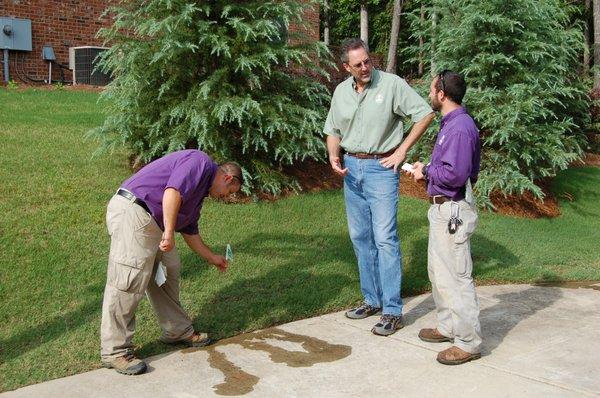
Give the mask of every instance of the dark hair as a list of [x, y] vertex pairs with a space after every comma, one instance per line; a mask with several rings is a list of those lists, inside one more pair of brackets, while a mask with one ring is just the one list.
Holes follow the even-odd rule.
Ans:
[[443, 90], [446, 96], [456, 103], [460, 105], [465, 94], [467, 86], [465, 81], [463, 77], [459, 74], [450, 70], [444, 70], [437, 75], [437, 80], [435, 86], [437, 91]]
[[235, 179], [239, 181], [240, 185], [243, 185], [243, 174], [241, 168], [238, 163], [232, 162], [227, 162], [219, 165], [220, 168], [225, 174], [230, 175]]
[[355, 49], [362, 48], [368, 52], [368, 48], [366, 44], [362, 39], [356, 38], [348, 38], [343, 41], [340, 47], [340, 60], [344, 63], [348, 63], [349, 59], [348, 56], [348, 52]]

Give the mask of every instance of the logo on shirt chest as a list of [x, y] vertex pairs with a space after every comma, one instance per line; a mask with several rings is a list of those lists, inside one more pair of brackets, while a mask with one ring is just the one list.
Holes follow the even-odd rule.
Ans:
[[383, 103], [384, 99], [383, 95], [381, 94], [377, 94], [375, 97], [375, 101], [378, 105], [379, 104]]
[[438, 140], [437, 144], [441, 146], [443, 143], [445, 139], [445, 135], [442, 135]]

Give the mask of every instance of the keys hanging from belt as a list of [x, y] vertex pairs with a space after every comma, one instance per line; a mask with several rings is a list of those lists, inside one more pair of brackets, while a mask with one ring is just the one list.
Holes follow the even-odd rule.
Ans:
[[451, 204], [451, 216], [448, 222], [448, 230], [450, 234], [455, 234], [459, 226], [463, 223], [461, 219], [459, 217], [459, 210], [460, 208], [458, 204], [452, 201]]

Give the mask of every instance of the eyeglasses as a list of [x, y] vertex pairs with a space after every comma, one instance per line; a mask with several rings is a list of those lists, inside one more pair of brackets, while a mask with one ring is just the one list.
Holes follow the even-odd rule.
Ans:
[[444, 79], [447, 72], [449, 72], [449, 70], [445, 69], [438, 74], [438, 80], [440, 83], [440, 90], [445, 92], [445, 81]]
[[349, 65], [355, 69], [361, 69], [363, 66], [366, 67], [370, 66], [371, 62], [371, 60], [372, 59], [368, 58], [367, 59], [356, 64], [352, 65]]

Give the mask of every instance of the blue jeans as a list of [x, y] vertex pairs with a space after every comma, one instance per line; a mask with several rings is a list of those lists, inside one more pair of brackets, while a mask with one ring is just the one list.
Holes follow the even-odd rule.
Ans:
[[361, 289], [365, 303], [382, 309], [383, 314], [402, 315], [402, 300], [400, 295], [402, 267], [402, 261], [397, 232], [397, 214], [399, 174], [379, 164], [379, 159], [359, 159], [345, 154], [344, 165], [349, 171], [344, 180], [344, 192], [349, 231], [358, 263]]

